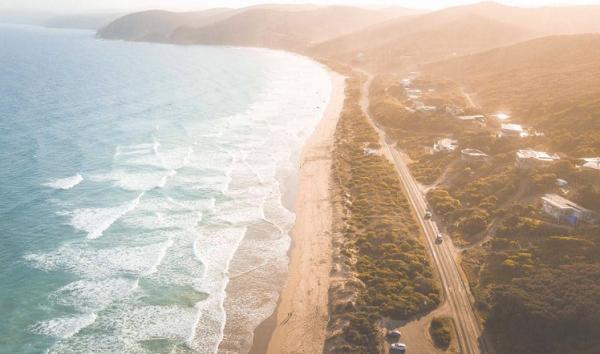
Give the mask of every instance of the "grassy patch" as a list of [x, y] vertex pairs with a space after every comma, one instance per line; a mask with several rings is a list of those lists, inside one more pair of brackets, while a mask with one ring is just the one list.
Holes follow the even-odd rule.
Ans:
[[453, 327], [452, 319], [445, 317], [435, 317], [431, 322], [429, 331], [434, 343], [437, 347], [445, 350], [449, 348], [451, 343]]

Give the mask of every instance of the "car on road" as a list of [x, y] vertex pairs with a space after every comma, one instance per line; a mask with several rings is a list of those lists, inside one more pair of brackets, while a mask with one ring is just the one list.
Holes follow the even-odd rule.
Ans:
[[427, 210], [424, 215], [424, 219], [427, 220], [431, 219], [432, 218], [432, 214], [431, 211]]
[[435, 242], [438, 243], [438, 244], [443, 242], [443, 235], [440, 233], [438, 233], [436, 237]]
[[396, 341], [398, 341], [401, 337], [402, 334], [401, 333], [399, 330], [392, 330], [388, 332], [386, 336], [391, 340]]
[[390, 354], [402, 354], [406, 353], [406, 345], [403, 343], [398, 342], [396, 343], [391, 344], [390, 349]]

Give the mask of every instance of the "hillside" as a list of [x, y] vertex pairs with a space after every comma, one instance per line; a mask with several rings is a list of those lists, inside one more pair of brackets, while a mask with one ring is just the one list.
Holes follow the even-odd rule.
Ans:
[[136, 13], [121, 17], [99, 31], [98, 35], [103, 38], [139, 41], [150, 41], [173, 42], [183, 44], [212, 44], [267, 47], [295, 50], [302, 49], [307, 46], [339, 36], [397, 17], [418, 13], [418, 11], [399, 8], [389, 8], [379, 11], [343, 6], [322, 7], [311, 5], [260, 5], [239, 9], [217, 9], [188, 13], [175, 13], [156, 10]]
[[382, 21], [396, 15], [396, 11], [382, 12], [349, 7], [334, 6], [301, 11], [290, 11], [278, 9], [251, 9], [209, 26], [198, 28], [180, 28], [173, 33], [173, 41], [181, 43], [222, 44], [266, 47], [275, 48], [300, 49], [312, 44], [349, 33], [353, 30], [357, 30]]
[[409, 69], [415, 65], [473, 53], [546, 35], [592, 32], [600, 32], [600, 6], [576, 7], [526, 8], [512, 7], [488, 2], [472, 5], [450, 8], [409, 18], [400, 18], [318, 44], [310, 51], [314, 54], [362, 65], [373, 70], [384, 71], [399, 71]]
[[554, 149], [578, 155], [600, 154], [600, 101], [600, 34], [550, 36], [467, 56], [425, 66], [423, 70], [436, 76], [449, 78], [466, 86], [469, 91], [476, 93], [476, 100], [485, 110], [492, 112], [499, 110], [511, 112], [515, 120], [533, 126], [546, 134]]
[[213, 9], [204, 11], [179, 13], [159, 10], [152, 10], [130, 14], [120, 17], [99, 30], [98, 36], [105, 39], [117, 39], [133, 41], [167, 41], [173, 31], [180, 26], [204, 26], [224, 19], [237, 11], [230, 9]]

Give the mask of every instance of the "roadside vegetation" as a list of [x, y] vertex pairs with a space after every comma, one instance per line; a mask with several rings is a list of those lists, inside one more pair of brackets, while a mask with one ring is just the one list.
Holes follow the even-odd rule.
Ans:
[[440, 291], [436, 282], [427, 250], [422, 241], [422, 235], [401, 186], [399, 178], [391, 163], [379, 151], [378, 136], [362, 113], [358, 103], [360, 95], [360, 80], [356, 75], [347, 80], [347, 98], [336, 132], [336, 139], [333, 162], [333, 173], [336, 195], [340, 196], [340, 216], [342, 220], [339, 238], [340, 260], [354, 277], [331, 290], [331, 315], [330, 326], [334, 333], [326, 345], [328, 353], [380, 353], [383, 345], [381, 324], [383, 318], [407, 319], [436, 308], [440, 301]]
[[432, 339], [435, 345], [439, 348], [445, 350], [449, 348], [451, 343], [453, 330], [453, 326], [452, 319], [447, 317], [437, 317], [432, 319], [429, 331]]
[[[371, 98], [376, 119], [407, 155], [411, 171], [420, 182], [430, 186], [427, 199], [441, 227], [463, 249], [461, 259], [479, 310], [497, 352], [542, 353], [600, 353], [600, 281], [600, 230], [598, 226], [582, 224], [575, 227], [557, 223], [543, 212], [540, 197], [546, 193], [560, 194], [596, 212], [600, 212], [600, 176], [598, 172], [579, 168], [577, 157], [597, 154], [595, 139], [588, 139], [593, 132], [569, 122], [569, 109], [552, 115], [555, 120], [550, 124], [536, 119], [544, 133], [520, 138], [503, 138], [498, 136], [499, 123], [492, 115], [493, 109], [471, 109], [465, 99], [462, 103], [455, 97], [464, 90], [457, 84], [447, 84], [446, 80], [426, 77], [412, 81], [411, 89], [418, 88], [422, 93], [421, 101], [436, 108], [426, 112], [413, 110], [397, 79], [379, 78]], [[561, 153], [561, 160], [545, 166], [524, 170], [515, 167], [515, 155], [518, 150], [527, 148]], [[431, 148], [436, 140], [442, 138], [457, 139], [458, 151], [433, 152]], [[462, 161], [459, 154], [462, 148], [478, 149], [488, 155], [486, 161]], [[448, 112], [444, 107], [459, 107], [463, 115], [483, 114], [488, 118], [482, 121], [465, 121]], [[578, 142], [565, 149], [565, 135]], [[557, 179], [568, 181], [568, 186], [557, 186]], [[485, 102], [494, 101], [478, 95]]]

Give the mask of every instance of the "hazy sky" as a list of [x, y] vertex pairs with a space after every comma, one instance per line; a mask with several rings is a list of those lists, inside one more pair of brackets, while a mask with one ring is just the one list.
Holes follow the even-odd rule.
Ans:
[[[79, 12], [103, 10], [133, 10], [155, 8], [159, 8], [176, 10], [197, 9], [212, 7], [238, 7], [261, 3], [291, 3], [342, 4], [385, 6], [390, 6], [394, 5], [415, 8], [435, 9], [450, 6], [479, 2], [475, 0], [311, 0], [207, 0], [86, 0], [0, 0], [0, 9], [11, 9], [33, 11], [72, 12]], [[519, 6], [569, 5], [584, 4], [600, 4], [600, 0], [564, 0], [560, 1], [546, 0], [500, 0], [502, 3]]]

